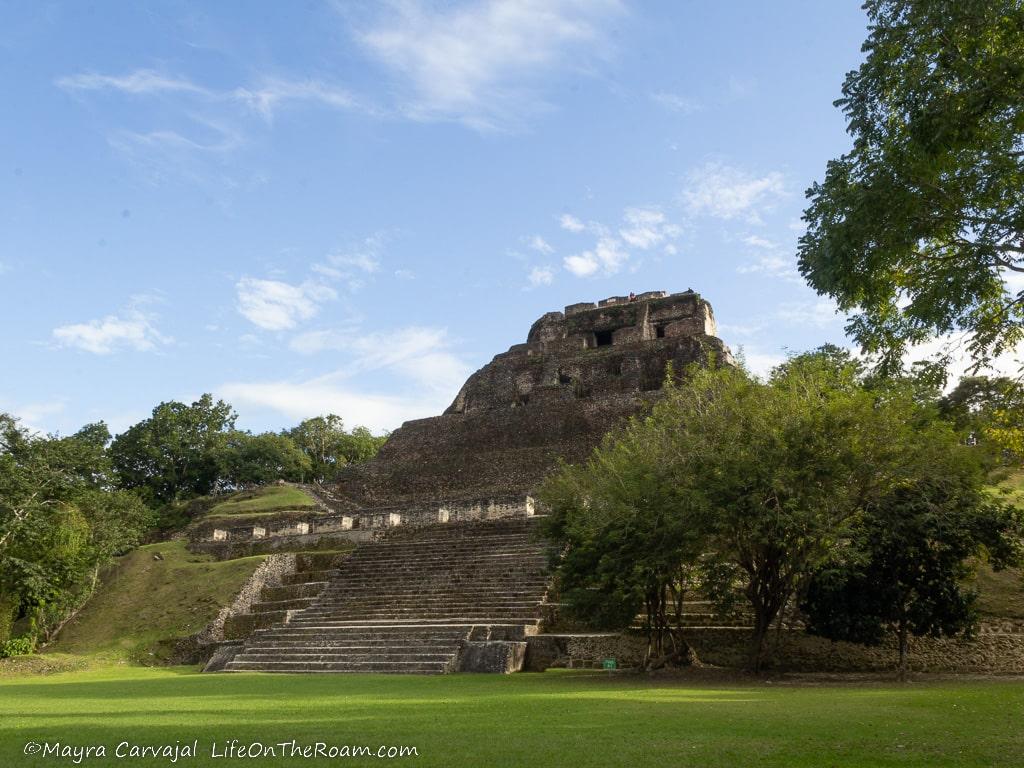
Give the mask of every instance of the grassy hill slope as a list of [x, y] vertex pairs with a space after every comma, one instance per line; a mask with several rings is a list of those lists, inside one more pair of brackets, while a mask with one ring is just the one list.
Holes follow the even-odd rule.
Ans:
[[230, 603], [241, 587], [263, 560], [261, 556], [218, 562], [208, 556], [192, 554], [186, 550], [184, 541], [172, 541], [143, 546], [120, 558], [103, 573], [101, 585], [76, 618], [65, 626], [58, 639], [45, 650], [58, 653], [111, 655], [142, 663], [158, 663], [168, 656], [176, 640], [194, 634], [211, 621], [222, 607]]
[[206, 516], [224, 516], [240, 514], [265, 513], [286, 510], [315, 510], [319, 508], [314, 500], [304, 491], [296, 487], [285, 485], [271, 485], [251, 490], [237, 492], [229, 495], [209, 510]]

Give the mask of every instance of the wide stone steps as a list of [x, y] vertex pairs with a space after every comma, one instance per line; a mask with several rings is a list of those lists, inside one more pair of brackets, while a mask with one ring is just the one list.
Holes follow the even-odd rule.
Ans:
[[328, 570], [306, 571], [285, 575], [282, 580], [285, 585], [296, 585], [314, 582], [328, 582], [337, 574], [337, 569], [332, 569]]
[[281, 661], [258, 660], [250, 661], [230, 661], [224, 671], [239, 672], [249, 671], [295, 673], [376, 673], [405, 674], [442, 674], [453, 671], [454, 655], [452, 661], [442, 662], [396, 661], [354, 662], [322, 662], [285, 660]]
[[239, 653], [223, 667], [226, 671], [443, 673], [456, 670], [463, 644], [468, 640], [519, 641], [538, 630], [543, 601], [548, 587], [549, 547], [534, 537], [534, 521], [525, 519], [445, 524], [416, 528], [401, 526], [375, 542], [362, 543], [330, 571], [311, 570], [286, 578], [284, 586], [265, 589], [253, 610], [288, 617], [285, 623], [253, 632]]

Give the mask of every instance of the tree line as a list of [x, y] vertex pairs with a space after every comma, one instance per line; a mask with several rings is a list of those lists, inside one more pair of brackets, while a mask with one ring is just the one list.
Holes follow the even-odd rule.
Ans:
[[547, 533], [566, 545], [558, 580], [569, 614], [601, 628], [622, 630], [641, 622], [648, 638], [647, 666], [688, 662], [693, 653], [685, 637], [685, 602], [695, 596], [712, 601], [717, 614], [728, 617], [743, 606], [753, 624], [747, 664], [757, 671], [772, 663], [771, 629], [798, 616], [812, 633], [832, 639], [878, 645], [891, 633], [897, 638], [900, 670], [906, 669], [908, 637], [970, 634], [977, 621], [976, 593], [967, 585], [973, 567], [985, 560], [997, 569], [1021, 564], [1024, 553], [1024, 513], [991, 488], [1001, 472], [1020, 465], [1019, 421], [1010, 440], [1004, 406], [1023, 395], [1018, 381], [969, 378], [944, 398], [931, 378], [914, 375], [877, 377], [842, 349], [828, 347], [790, 358], [762, 382], [741, 367], [695, 368], [666, 379], [665, 395], [649, 412], [608, 435], [585, 464], [563, 467], [545, 483], [540, 495], [551, 511]]
[[[372, 458], [387, 438], [360, 426], [347, 431], [340, 417], [332, 414], [308, 419], [285, 431], [254, 434], [236, 427], [237, 414], [230, 405], [207, 394], [190, 404], [171, 401], [156, 405], [150, 416], [113, 438], [104, 422], [89, 424], [70, 436], [33, 434], [12, 415], [0, 412], [0, 656], [5, 643], [12, 642], [11, 650], [22, 650], [53, 635], [95, 589], [101, 568], [115, 556], [188, 522], [191, 499], [278, 481], [331, 482], [343, 466]], [[19, 620], [19, 640], [9, 641], [15, 622]]]

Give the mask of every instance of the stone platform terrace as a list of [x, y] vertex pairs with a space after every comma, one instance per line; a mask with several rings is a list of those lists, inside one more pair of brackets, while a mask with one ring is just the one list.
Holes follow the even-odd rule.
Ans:
[[395, 529], [376, 542], [359, 544], [351, 556], [336, 569], [325, 573], [318, 595], [310, 596], [305, 584], [269, 596], [282, 598], [256, 604], [256, 610], [285, 616], [284, 622], [254, 632], [223, 670], [229, 671], [442, 673], [460, 671], [516, 672], [523, 665], [527, 637], [538, 632], [548, 586], [549, 550], [535, 535], [536, 519], [524, 517]]

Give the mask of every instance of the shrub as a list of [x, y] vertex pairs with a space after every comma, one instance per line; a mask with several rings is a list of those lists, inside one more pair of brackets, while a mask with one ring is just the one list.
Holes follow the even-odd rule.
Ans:
[[6, 658], [14, 656], [27, 655], [31, 654], [34, 650], [34, 639], [29, 637], [23, 637], [10, 639], [0, 644], [0, 658]]

